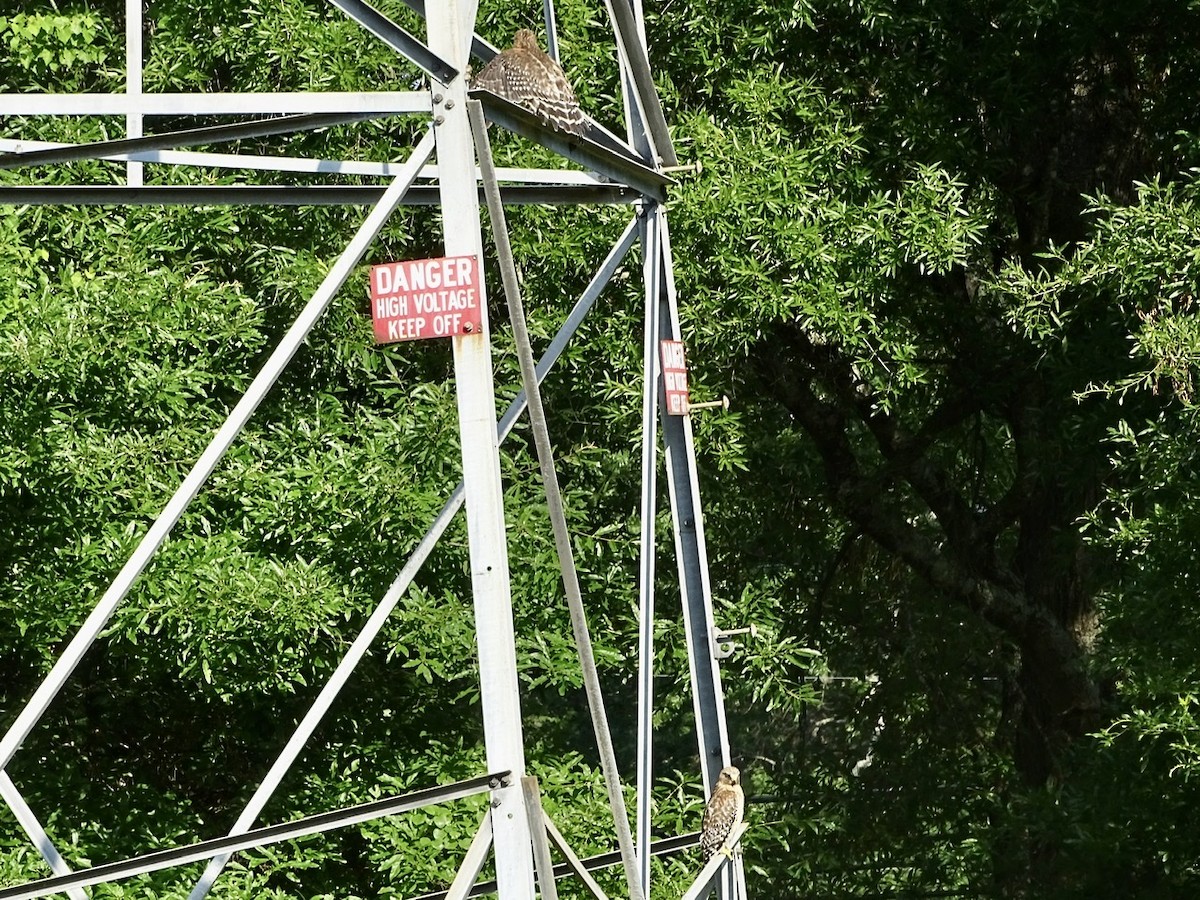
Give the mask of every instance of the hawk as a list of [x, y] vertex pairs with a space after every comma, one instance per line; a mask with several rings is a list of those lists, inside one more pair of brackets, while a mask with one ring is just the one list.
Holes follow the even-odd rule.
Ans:
[[729, 765], [720, 771], [717, 783], [704, 811], [700, 840], [701, 853], [705, 863], [719, 852], [732, 859], [732, 850], [725, 843], [743, 819], [745, 798], [740, 782], [740, 773], [738, 768]]
[[558, 64], [541, 49], [533, 32], [522, 28], [516, 33], [513, 45], [496, 56], [472, 78], [471, 87], [487, 90], [526, 108], [555, 129], [584, 136], [587, 131], [587, 119], [579, 105], [572, 87]]

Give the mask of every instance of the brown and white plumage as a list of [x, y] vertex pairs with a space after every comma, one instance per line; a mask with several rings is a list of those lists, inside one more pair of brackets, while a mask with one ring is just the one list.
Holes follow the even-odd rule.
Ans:
[[738, 768], [729, 765], [720, 771], [717, 783], [704, 811], [700, 840], [701, 856], [706, 862], [714, 855], [724, 849], [727, 840], [743, 819], [745, 801]]
[[523, 28], [516, 33], [513, 45], [496, 56], [472, 78], [471, 87], [487, 90], [528, 109], [557, 130], [582, 135], [587, 133], [587, 120], [561, 67], [541, 49], [533, 32]]

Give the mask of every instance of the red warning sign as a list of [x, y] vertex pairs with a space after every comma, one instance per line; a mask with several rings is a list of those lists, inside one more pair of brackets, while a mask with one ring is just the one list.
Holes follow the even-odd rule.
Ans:
[[373, 266], [370, 275], [371, 301], [375, 340], [384, 343], [478, 333], [481, 327], [479, 264], [476, 256], [457, 256], [396, 262]]
[[687, 415], [689, 403], [686, 366], [683, 343], [675, 340], [661, 340], [660, 347], [667, 414], [672, 415]]

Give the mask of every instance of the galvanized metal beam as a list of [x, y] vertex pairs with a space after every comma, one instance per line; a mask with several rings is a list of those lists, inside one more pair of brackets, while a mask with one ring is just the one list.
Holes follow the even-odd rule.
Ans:
[[[656, 841], [650, 848], [651, 855], [655, 856], [671, 854], [695, 847], [699, 839], [699, 832], [690, 833]], [[585, 858], [580, 863], [588, 872], [619, 865], [622, 857], [618, 850]], [[474, 886], [466, 896], [472, 897], [493, 894], [498, 889], [495, 881], [481, 882]], [[555, 879], [561, 879], [575, 873], [574, 863], [561, 863], [554, 867]], [[408, 900], [447, 900], [449, 894], [445, 891], [437, 891], [410, 898]]]
[[[489, 324], [482, 280], [478, 291], [483, 320], [477, 333], [452, 337], [470, 565], [486, 755], [489, 768], [511, 770], [518, 779], [525, 775], [525, 758], [508, 555], [495, 412], [495, 394]], [[483, 260], [473, 142], [469, 120], [465, 79], [456, 79], [444, 85], [434, 118], [438, 152], [444, 253], [448, 256], [471, 255]], [[493, 822], [494, 857], [501, 900], [529, 900], [535, 893], [530, 827], [519, 787], [494, 795]], [[475, 9], [473, 0], [442, 0], [426, 9], [429, 45], [458, 68], [465, 68]]]
[[[692, 689], [705, 796], [711, 795], [721, 769], [731, 762], [719, 669], [712, 639], [714, 628], [711, 591], [694, 447], [689, 416], [666, 415], [660, 387], [659, 397], [676, 554], [688, 647]], [[659, 296], [658, 340], [682, 340], [671, 262], [669, 238], [664, 210], [658, 208], [653, 211], [658, 238]]]
[[[699, 754], [705, 796], [710, 796], [722, 767], [729, 765], [731, 760], [722, 686], [713, 637], [715, 629], [698, 475], [690, 417], [667, 414], [661, 389], [659, 396], [676, 557], [684, 619]], [[659, 320], [658, 337], [663, 340], [682, 340], [669, 234], [665, 212], [660, 206], [653, 211], [658, 238]], [[719, 893], [722, 900], [745, 898], [744, 873], [736, 867], [722, 883]]]
[[333, 5], [389, 46], [407, 58], [440, 83], [449, 83], [459, 74], [459, 70], [444, 57], [433, 50], [363, 0], [327, 0]]
[[239, 834], [212, 839], [181, 847], [163, 850], [126, 860], [95, 866], [87, 870], [40, 880], [0, 890], [0, 900], [27, 900], [173, 867], [205, 859], [217, 852], [226, 854], [315, 834], [427, 806], [507, 788], [511, 772], [498, 772], [457, 782], [318, 814], [290, 822], [267, 826]]
[[[672, 166], [677, 165], [678, 161], [669, 132], [660, 99], [651, 74], [646, 46], [643, 41], [629, 0], [606, 0], [622, 58], [625, 62], [631, 78], [638, 107], [651, 140], [664, 165]], [[655, 166], [659, 165], [659, 160], [649, 160]]]
[[429, 91], [374, 91], [352, 92], [318, 91], [314, 92], [228, 92], [217, 93], [173, 92], [132, 94], [124, 93], [90, 93], [0, 92], [0, 114], [27, 116], [126, 116], [137, 113], [150, 117], [238, 115], [266, 115], [369, 112], [382, 114], [397, 113], [428, 114], [433, 107]]
[[556, 63], [560, 63], [560, 56], [558, 44], [557, 25], [553, 0], [543, 0], [543, 18], [546, 36], [547, 53]]
[[542, 900], [558, 900], [556, 881], [553, 872], [544, 814], [541, 803], [540, 792], [537, 779], [533, 776], [525, 776], [521, 781], [525, 804], [530, 826], [535, 867], [539, 892]]
[[[377, 162], [353, 160], [337, 160], [284, 156], [266, 156], [195, 151], [156, 150], [133, 154], [116, 154], [101, 158], [110, 161], [136, 160], [174, 166], [208, 167], [235, 170], [253, 170], [331, 175], [351, 175], [391, 179], [400, 174], [403, 162]], [[498, 180], [507, 184], [612, 187], [612, 183], [592, 173], [571, 169], [541, 169], [510, 167], [499, 167], [497, 171]], [[69, 143], [0, 138], [0, 152], [22, 152], [27, 150], [77, 146]], [[439, 177], [437, 165], [424, 165], [418, 177], [423, 180], [435, 180]]]
[[410, 172], [396, 179], [362, 225], [233, 409], [102, 596], [0, 740], [0, 770], [5, 769], [125, 597], [184, 512], [296, 352], [403, 197], [432, 150], [433, 134], [427, 134], [412, 154]]
[[659, 332], [660, 297], [659, 282], [661, 271], [656, 216], [646, 216], [644, 208], [639, 222], [642, 239], [644, 296], [642, 438], [640, 528], [638, 593], [639, 609], [637, 695], [636, 784], [636, 829], [640, 883], [644, 895], [650, 896], [650, 855], [645, 851], [651, 842], [651, 819], [653, 776], [653, 702], [657, 491], [658, 454]]
[[116, 154], [130, 154], [147, 150], [154, 150], [213, 143], [310, 130], [376, 118], [388, 113], [327, 113], [284, 116], [239, 123], [180, 130], [136, 138], [121, 139], [0, 155], [0, 168], [11, 168], [100, 158]]
[[[239, 205], [321, 206], [335, 205], [370, 206], [379, 201], [387, 189], [374, 186], [251, 186], [147, 186], [133, 188], [121, 185], [53, 186], [30, 185], [0, 188], [0, 205], [122, 206], [137, 205], [183, 205], [206, 206]], [[501, 189], [505, 205], [564, 205], [597, 204], [626, 205], [638, 202], [642, 196], [630, 188], [617, 185], [566, 185], [562, 186], [508, 186]], [[400, 206], [435, 206], [441, 201], [437, 185], [413, 186]], [[482, 200], [482, 189], [477, 192]]]
[[[38, 819], [6, 772], [0, 771], [0, 794], [31, 842], [56, 875], [69, 875], [72, 870], [61, 855]], [[76, 887], [65, 891], [72, 900], [88, 900], [87, 894], [80, 888]]]
[[570, 870], [583, 884], [585, 888], [595, 900], [608, 900], [607, 896], [593, 877], [582, 860], [578, 857], [550, 818], [547, 815], [544, 819], [546, 831], [550, 839], [558, 849]]
[[[683, 895], [680, 900], [699, 900], [711, 893], [714, 883], [721, 873], [737, 867], [737, 862], [740, 857], [738, 850], [742, 836], [748, 828], [748, 823], [743, 822], [738, 826], [727, 840], [726, 845], [734, 855], [728, 858], [719, 852], [709, 859], [693, 883]], [[740, 894], [736, 895], [735, 900], [745, 900], [744, 882]]]
[[491, 847], [492, 838], [491, 809], [484, 812], [482, 821], [446, 894], [446, 900], [465, 900], [478, 878]]
[[652, 168], [620, 146], [611, 147], [583, 137], [558, 131], [549, 127], [530, 111], [486, 90], [471, 90], [471, 97], [480, 100], [486, 109], [488, 118], [501, 126], [584, 166], [634, 188], [647, 197], [658, 200], [665, 200], [665, 187], [673, 183], [671, 179]]

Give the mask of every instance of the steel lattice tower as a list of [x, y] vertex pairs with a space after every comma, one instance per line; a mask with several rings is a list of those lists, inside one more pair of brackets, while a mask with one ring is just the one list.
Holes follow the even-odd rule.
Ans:
[[[524, 109], [491, 94], [469, 93], [466, 75], [471, 57], [487, 62], [498, 51], [474, 32], [478, 0], [405, 0], [427, 23], [423, 40], [408, 33], [362, 0], [327, 0], [428, 76], [429, 90], [340, 93], [145, 93], [143, 83], [143, 0], [126, 0], [126, 92], [108, 94], [0, 93], [0, 115], [124, 116], [126, 138], [89, 144], [47, 144], [17, 139], [0, 140], [0, 167], [13, 168], [94, 159], [118, 160], [126, 167], [125, 184], [46, 187], [24, 183], [0, 188], [4, 204], [195, 204], [368, 205], [370, 213], [328, 274], [0, 741], [0, 794], [56, 875], [44, 880], [0, 891], [0, 900], [62, 892], [81, 900], [85, 886], [196, 860], [212, 860], [190, 897], [203, 898], [232, 852], [481, 792], [491, 792], [492, 805], [447, 897], [466, 897], [493, 846], [499, 894], [506, 900], [534, 897], [537, 844], [546, 843], [525, 772], [498, 447], [526, 406], [523, 393], [497, 424], [489, 327], [453, 339], [464, 477], [353, 643], [226, 837], [73, 873], [5, 770], [125, 597], [394, 211], [405, 202], [441, 205], [445, 255], [482, 255], [476, 146], [468, 119], [468, 100], [478, 98], [492, 121], [577, 163], [583, 170], [505, 170], [505, 203], [627, 203], [635, 212], [538, 365], [543, 378], [634, 244], [641, 244], [645, 297], [639, 714], [636, 876], [627, 859], [631, 896], [645, 895], [649, 879], [651, 758], [656, 481], [660, 432], [665, 459], [705, 795], [730, 759], [718, 663], [718, 645], [728, 638], [715, 627], [691, 425], [687, 415], [668, 415], [663, 407], [659, 342], [682, 340], [665, 203], [670, 171], [679, 165], [651, 73], [640, 0], [605, 0], [619, 55], [627, 134], [617, 136], [596, 124], [588, 139], [553, 131]], [[275, 826], [255, 827], [258, 816], [458, 510], [466, 507], [489, 772], [473, 779]], [[214, 154], [186, 148], [399, 115], [420, 117], [427, 129], [404, 162], [378, 163]], [[297, 173], [356, 174], [382, 179], [386, 186], [307, 185], [178, 187], [145, 184], [146, 163]], [[144, 135], [143, 120], [150, 117], [253, 116], [237, 123]], [[723, 900], [746, 896], [739, 856], [716, 885]], [[552, 0], [543, 0], [550, 55], [558, 56]], [[569, 861], [574, 858], [548, 821], [549, 834]], [[436, 155], [436, 178], [426, 168]]]

